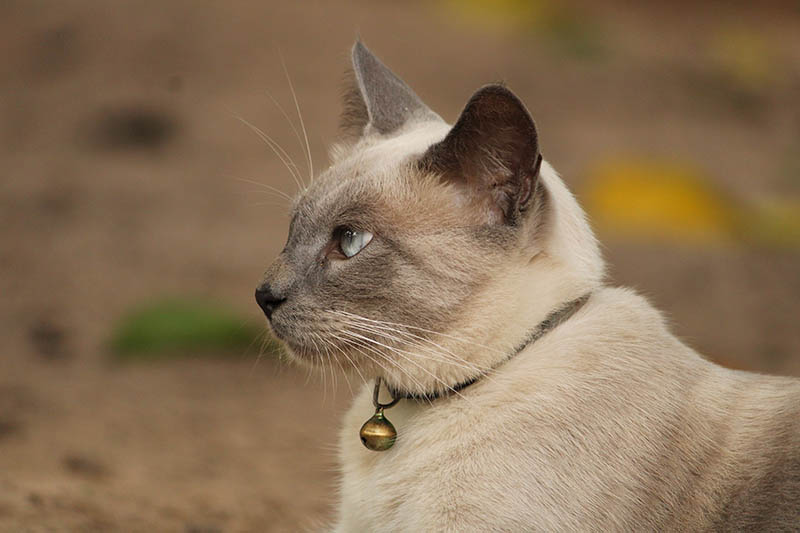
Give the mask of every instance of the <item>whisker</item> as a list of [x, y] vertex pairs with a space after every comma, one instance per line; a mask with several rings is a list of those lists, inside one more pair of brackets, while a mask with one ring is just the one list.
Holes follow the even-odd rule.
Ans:
[[347, 360], [359, 376], [365, 385], [367, 381], [355, 363], [348, 355], [343, 349], [337, 346], [332, 342], [320, 336], [323, 340], [327, 343], [337, 352], [346, 358]]
[[283, 201], [282, 205], [286, 206], [285, 198], [279, 195], [273, 191], [265, 190], [253, 190], [249, 191], [245, 191], [249, 194], [263, 194], [270, 195], [270, 197], [274, 199]]
[[[269, 91], [266, 91], [268, 96], [279, 110], [288, 123], [300, 145], [301, 151], [305, 152], [306, 146], [304, 145], [299, 133], [293, 122], [288, 115], [284, 109], [280, 104]], [[309, 166], [309, 171], [311, 171], [312, 166]], [[313, 173], [311, 178], [313, 182]], [[307, 160], [308, 163], [308, 157]]]
[[349, 332], [350, 334], [369, 342], [373, 343], [393, 352], [402, 357], [419, 368], [421, 370], [430, 376], [435, 380], [461, 398], [470, 403], [472, 402], [466, 398], [455, 389], [440, 378], [409, 357], [405, 355], [401, 351], [372, 339], [353, 332]]
[[335, 392], [336, 386], [333, 366], [328, 353], [322, 350], [313, 339], [313, 337], [317, 336], [312, 336], [312, 342], [314, 345], [318, 353], [321, 366], [321, 370], [323, 375], [323, 379], [327, 381], [327, 377], [325, 365], [325, 359], [323, 359], [323, 355], [326, 357], [331, 375], [331, 382], [333, 390], [334, 397], [335, 399]]
[[252, 367], [249, 373], [248, 377], [252, 377], [254, 371], [264, 353], [266, 348], [268, 331], [264, 330], [250, 342], [248, 346], [245, 351], [246, 354], [255, 343], [260, 342], [260, 348]]
[[383, 325], [394, 326], [411, 329], [450, 339], [481, 348], [500, 354], [505, 354], [505, 352], [501, 350], [477, 343], [471, 340], [466, 340], [440, 332], [419, 327], [395, 322], [375, 320], [341, 310], [333, 310], [332, 313], [341, 315]]
[[[280, 189], [257, 181], [244, 178], [234, 178], [243, 182], [248, 183], [259, 186], [265, 188], [274, 193], [279, 195], [287, 200], [287, 201], [292, 202], [293, 198], [288, 194]], [[260, 192], [265, 192], [264, 190]]]
[[[326, 353], [329, 359], [335, 361], [345, 379], [347, 385], [352, 397], [353, 391], [346, 369], [342, 365], [340, 360], [336, 356], [336, 347], [331, 342], [320, 335], [316, 333], [312, 334], [317, 337], [322, 343]], [[333, 348], [333, 355], [331, 355], [331, 351]]]
[[247, 207], [262, 207], [264, 206], [280, 208], [286, 209], [288, 207], [284, 204], [273, 202], [255, 202], [253, 203], [246, 203]]
[[355, 344], [349, 340], [341, 337], [335, 334], [331, 335], [338, 340], [347, 344], [351, 347], [369, 359], [378, 366], [385, 372], [388, 372], [388, 369], [384, 366], [377, 360], [372, 357], [368, 354], [359, 349], [359, 345]]
[[[442, 364], [454, 366], [473, 371], [482, 375], [482, 370], [470, 364], [459, 359], [454, 359], [444, 354], [425, 348], [425, 352], [422, 353], [405, 349], [396, 348], [397, 350], [414, 357], [442, 363]], [[392, 341], [400, 343], [404, 346], [413, 346], [413, 343], [381, 331], [375, 330], [358, 325], [350, 324], [351, 327], [355, 328], [359, 331], [372, 334], [385, 339], [390, 342]]]
[[305, 127], [297, 97], [282, 54], [280, 57], [282, 65], [295, 105], [296, 110], [305, 141], [308, 161], [309, 173], [310, 180], [313, 182], [313, 162], [310, 149], [310, 145], [308, 141], [307, 132]]
[[[333, 384], [333, 395], [335, 401], [335, 397], [337, 388], [337, 374], [333, 365], [333, 363], [336, 359], [331, 357], [330, 352], [327, 348], [323, 343], [324, 352], [328, 361], [328, 365], [330, 370], [331, 376], [331, 380]], [[341, 369], [341, 365], [339, 365], [343, 375], [344, 373], [343, 369]]]
[[[410, 372], [397, 362], [388, 357], [384, 353], [372, 346], [361, 343], [356, 344], [350, 343], [350, 346], [363, 355], [371, 360], [376, 364], [383, 369], [386, 374], [390, 371], [383, 366], [383, 365], [361, 349], [363, 348], [371, 352], [391, 364], [412, 381], [423, 391], [424, 387], [421, 382], [414, 377]], [[348, 335], [352, 336], [352, 333], [346, 330], [341, 331]], [[428, 402], [432, 405], [432, 401], [428, 398]], [[348, 342], [345, 340], [340, 338], [341, 341]]]
[[[369, 332], [406, 345], [413, 345], [411, 341], [399, 338], [393, 335], [387, 334], [386, 331], [412, 337], [417, 340], [431, 344], [440, 351], [431, 350], [430, 355], [439, 357], [428, 357], [429, 359], [438, 361], [468, 369], [485, 374], [493, 372], [492, 368], [470, 362], [454, 353], [428, 339], [406, 332], [397, 329], [373, 325], [369, 326], [355, 322], [349, 322], [350, 326], [358, 328], [362, 331]], [[421, 355], [415, 353], [407, 352], [413, 355]]]
[[313, 338], [309, 338], [310, 341], [314, 346], [315, 353], [313, 354], [318, 361], [318, 365], [321, 370], [320, 374], [321, 376], [323, 387], [323, 405], [327, 399], [327, 376], [325, 372], [324, 361], [321, 353]]
[[242, 117], [238, 116], [236, 118], [248, 127], [271, 148], [276, 155], [286, 167], [289, 171], [299, 189], [304, 191], [305, 185], [300, 176], [296, 165], [292, 159], [278, 143], [262, 130]]
[[[487, 380], [497, 382], [497, 379], [500, 373], [498, 369], [477, 365], [477, 368], [481, 369]], [[574, 367], [562, 364], [552, 364], [548, 365], [537, 365], [537, 370], [547, 371], [548, 370], [564, 370], [569, 371], [574, 370]], [[403, 350], [399, 350], [409, 355], [425, 358], [423, 355]], [[457, 356], [456, 357], [458, 360], [463, 362], [468, 365], [472, 365], [473, 364]], [[373, 333], [377, 335], [387, 337], [385, 334], [380, 331], [374, 331]], [[444, 354], [433, 352], [437, 355], [444, 356]], [[381, 322], [368, 319], [364, 319], [373, 322]], [[386, 347], [389, 349], [396, 350], [392, 347]], [[420, 340], [426, 340], [428, 339], [420, 338]], [[362, 331], [369, 331], [365, 329], [362, 329]], [[401, 331], [398, 331], [398, 333], [405, 333]], [[348, 315], [352, 315], [351, 313], [347, 313]], [[353, 316], [358, 317], [358, 315], [354, 315]]]

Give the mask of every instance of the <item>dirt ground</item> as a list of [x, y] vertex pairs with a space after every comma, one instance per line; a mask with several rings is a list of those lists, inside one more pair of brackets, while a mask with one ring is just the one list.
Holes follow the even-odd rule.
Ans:
[[[232, 358], [192, 357], [147, 364], [112, 364], [106, 346], [112, 324], [127, 308], [159, 295], [195, 295], [218, 300], [255, 320], [260, 319], [251, 295], [263, 269], [284, 244], [287, 206], [246, 179], [294, 192], [286, 169], [236, 116], [263, 128], [302, 163], [302, 152], [284, 116], [269, 99], [268, 91], [291, 115], [295, 110], [281, 63], [283, 57], [300, 101], [316, 169], [325, 165], [325, 147], [336, 135], [339, 89], [350, 45], [357, 33], [447, 119], [453, 120], [475, 87], [502, 78], [527, 101], [537, 121], [545, 155], [579, 193], [593, 163], [607, 154], [640, 153], [691, 160], [705, 169], [716, 187], [747, 201], [800, 195], [800, 11], [790, 3], [761, 3], [758, 10], [734, 3], [574, 3], [573, 13], [600, 29], [606, 50], [598, 59], [555, 49], [553, 34], [480, 24], [459, 17], [451, 2], [133, 2], [6, 0], [0, 3], [0, 436], [0, 531], [182, 531], [186, 532], [295, 531], [315, 528], [331, 518], [336, 498], [335, 444], [338, 419], [351, 394], [343, 381], [335, 385], [258, 355], [258, 346]], [[681, 338], [716, 360], [738, 368], [800, 375], [800, 254], [797, 249], [724, 245], [703, 247], [626, 241], [607, 235], [605, 250], [614, 283], [635, 286], [667, 313]], [[741, 89], [703, 53], [716, 33], [745, 24], [766, 43], [777, 72]]]

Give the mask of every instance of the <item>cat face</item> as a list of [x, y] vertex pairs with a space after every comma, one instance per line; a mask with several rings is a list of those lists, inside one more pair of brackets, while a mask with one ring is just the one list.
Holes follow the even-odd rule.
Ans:
[[333, 358], [372, 375], [409, 363], [411, 353], [427, 346], [478, 311], [491, 281], [505, 272], [511, 263], [529, 260], [535, 251], [535, 233], [541, 229], [546, 198], [538, 180], [540, 158], [534, 124], [521, 102], [503, 86], [487, 86], [475, 94], [453, 128], [425, 106], [413, 92], [359, 42], [353, 49], [355, 87], [348, 98], [345, 127], [357, 136], [339, 150], [334, 163], [296, 198], [286, 246], [266, 273], [255, 295], [277, 337], [284, 341], [296, 358], [314, 364]]

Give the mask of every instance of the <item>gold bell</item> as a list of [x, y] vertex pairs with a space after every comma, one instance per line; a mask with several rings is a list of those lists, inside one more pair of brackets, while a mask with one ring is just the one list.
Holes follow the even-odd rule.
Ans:
[[360, 432], [360, 438], [365, 447], [373, 451], [386, 451], [394, 445], [397, 435], [397, 433], [392, 423], [383, 415], [383, 407], [378, 407], [374, 415], [362, 425]]

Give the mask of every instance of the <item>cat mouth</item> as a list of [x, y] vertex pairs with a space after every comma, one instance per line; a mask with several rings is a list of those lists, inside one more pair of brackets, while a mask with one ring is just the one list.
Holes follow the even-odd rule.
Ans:
[[267, 319], [268, 329], [273, 338], [280, 342], [286, 349], [289, 354], [294, 356], [298, 359], [306, 361], [313, 361], [319, 358], [320, 349], [311, 342], [306, 339], [302, 332], [296, 330], [296, 326], [294, 320], [284, 320], [288, 317], [282, 317], [280, 313], [275, 313]]

